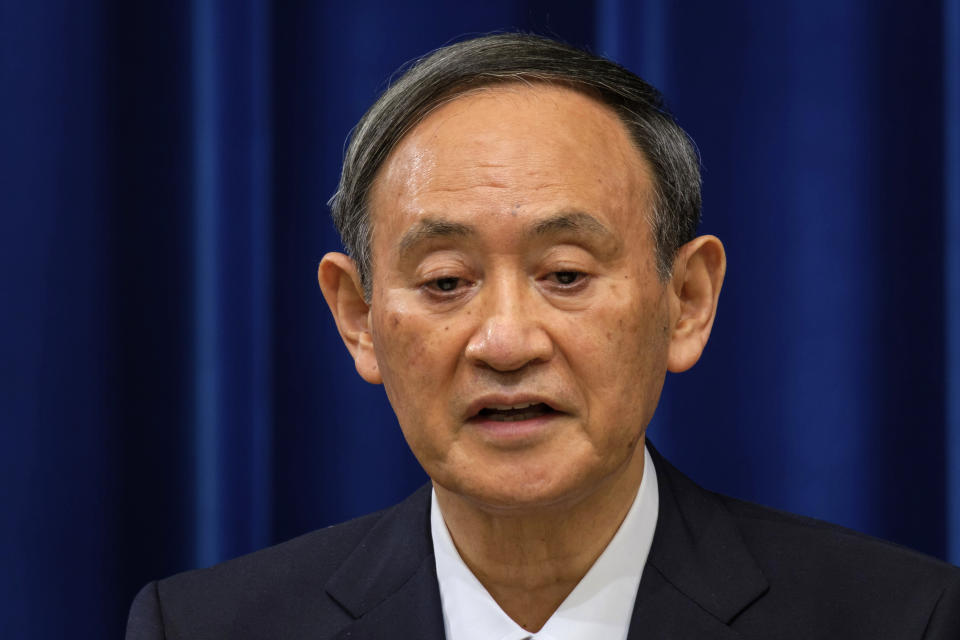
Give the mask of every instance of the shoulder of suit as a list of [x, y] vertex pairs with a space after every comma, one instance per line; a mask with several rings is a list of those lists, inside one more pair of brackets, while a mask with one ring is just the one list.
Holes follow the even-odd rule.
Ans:
[[863, 627], [874, 625], [890, 630], [903, 626], [902, 635], [893, 634], [889, 637], [911, 637], [908, 632], [926, 627], [935, 616], [935, 610], [960, 606], [960, 569], [928, 555], [836, 525], [723, 496], [718, 496], [734, 519], [747, 547], [771, 585], [767, 598], [795, 611], [805, 608], [823, 618], [823, 612], [834, 611], [838, 617], [845, 617]]
[[[296, 638], [311, 632], [307, 625], [328, 624], [333, 630], [350, 619], [339, 605], [326, 594], [325, 586], [331, 575], [353, 551], [389, 509], [305, 534], [276, 545], [206, 568], [184, 572], [159, 581], [156, 593], [168, 638], [187, 637], [259, 637], [250, 627], [268, 621], [273, 632], [281, 633], [278, 637]], [[313, 633], [324, 630], [311, 626]]]
[[248, 584], [250, 580], [268, 581], [273, 577], [286, 580], [299, 570], [308, 567], [313, 574], [329, 575], [357, 545], [363, 537], [387, 511], [383, 510], [362, 516], [355, 519], [307, 533], [286, 541], [206, 568], [184, 572], [160, 581], [160, 585], [176, 586], [182, 588], [194, 583], [202, 587], [214, 581], [221, 586], [236, 579]]
[[882, 563], [888, 569], [898, 565], [922, 574], [960, 577], [960, 568], [918, 551], [850, 529], [814, 518], [799, 515], [725, 496], [714, 494], [720, 499], [737, 522], [740, 530], [754, 547], [769, 548], [782, 555], [786, 549], [795, 549], [797, 555], [807, 558], [814, 554], [840, 554], [846, 557], [862, 557], [873, 562]]
[[[762, 571], [770, 578], [794, 579], [805, 575], [846, 574], [868, 575], [886, 572], [887, 576], [907, 577], [916, 576], [918, 580], [954, 582], [960, 577], [960, 569], [937, 559], [902, 546], [814, 518], [794, 514], [716, 493], [703, 488], [675, 468], [653, 449], [658, 475], [662, 475], [662, 485], [675, 494], [678, 501], [696, 513], [710, 513], [709, 504], [718, 504], [732, 520], [750, 553], [756, 558]], [[714, 526], [708, 520], [700, 520], [694, 525], [702, 530], [695, 535], [710, 535]]]

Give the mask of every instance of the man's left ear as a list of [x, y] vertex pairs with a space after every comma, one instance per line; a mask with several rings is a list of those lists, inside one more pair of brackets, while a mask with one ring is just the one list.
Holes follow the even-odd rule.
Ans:
[[667, 363], [668, 370], [677, 373], [687, 370], [697, 362], [709, 338], [715, 316], [720, 292], [726, 269], [726, 258], [724, 248], [720, 240], [714, 236], [706, 235], [695, 238], [680, 248], [674, 261], [670, 287], [670, 309], [672, 330]]

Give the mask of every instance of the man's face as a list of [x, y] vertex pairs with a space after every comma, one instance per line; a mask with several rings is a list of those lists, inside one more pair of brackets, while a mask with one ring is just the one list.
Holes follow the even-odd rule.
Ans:
[[374, 284], [369, 316], [376, 366], [410, 447], [436, 484], [489, 508], [531, 507], [562, 503], [586, 496], [629, 467], [658, 401], [667, 366], [670, 317], [667, 288], [657, 277], [649, 217], [653, 190], [650, 170], [614, 113], [589, 97], [564, 87], [516, 84], [487, 88], [457, 98], [436, 110], [401, 141], [379, 173], [372, 192]]

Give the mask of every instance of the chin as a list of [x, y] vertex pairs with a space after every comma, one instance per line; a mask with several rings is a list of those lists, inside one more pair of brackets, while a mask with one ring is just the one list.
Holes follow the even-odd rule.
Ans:
[[584, 473], [573, 473], [569, 465], [555, 463], [534, 466], [498, 465], [487, 467], [477, 474], [463, 473], [463, 469], [449, 477], [434, 477], [441, 486], [485, 510], [500, 513], [514, 512], [518, 513], [571, 505], [589, 494], [603, 480]]

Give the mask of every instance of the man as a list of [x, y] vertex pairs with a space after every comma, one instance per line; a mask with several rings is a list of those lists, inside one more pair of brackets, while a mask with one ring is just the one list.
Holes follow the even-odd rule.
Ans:
[[359, 374], [370, 383], [383, 384], [407, 441], [433, 482], [398, 506], [205, 570], [147, 585], [132, 605], [129, 638], [540, 638], [960, 638], [960, 572], [934, 560], [839, 528], [711, 494], [693, 484], [656, 453], [644, 438], [668, 370], [678, 372], [695, 365], [708, 339], [725, 270], [724, 246], [713, 236], [694, 237], [700, 209], [698, 160], [691, 144], [646, 83], [612, 63], [548, 40], [523, 35], [497, 35], [442, 48], [413, 67], [365, 114], [351, 141], [332, 211], [350, 255], [328, 253], [319, 266], [319, 283]]

